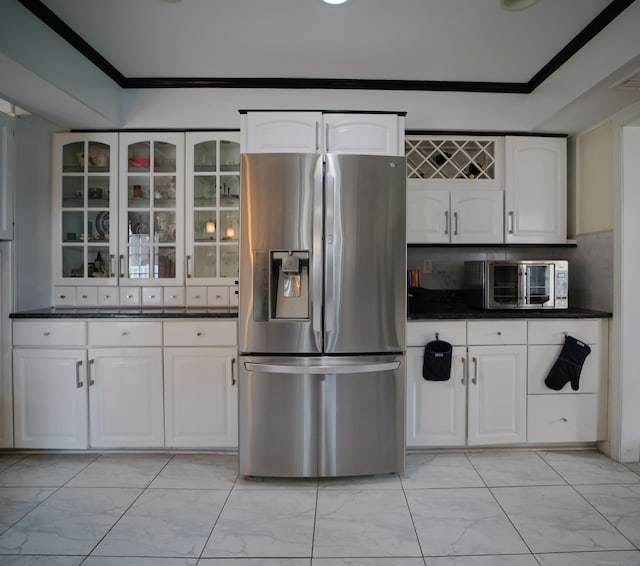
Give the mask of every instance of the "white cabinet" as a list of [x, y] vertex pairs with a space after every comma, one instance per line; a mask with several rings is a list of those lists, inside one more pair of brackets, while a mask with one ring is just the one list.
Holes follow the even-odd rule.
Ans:
[[506, 136], [505, 141], [505, 197], [506, 227], [505, 242], [510, 243], [566, 243], [567, 225], [567, 157], [566, 142], [565, 138], [543, 137], [528, 137]]
[[164, 323], [164, 378], [165, 400], [165, 428], [166, 446], [185, 448], [237, 448], [237, 386], [236, 367], [236, 323], [231, 321], [177, 321]]
[[14, 349], [13, 354], [14, 430], [16, 448], [73, 449], [87, 448], [87, 403], [86, 352], [84, 345], [86, 341], [86, 324], [82, 322], [60, 321], [14, 321], [13, 328]]
[[404, 123], [404, 116], [396, 113], [334, 113], [312, 112], [250, 112], [241, 114], [241, 150], [245, 153], [316, 153], [327, 152], [349, 154], [403, 155]]
[[[528, 416], [527, 435], [529, 443], [556, 442], [582, 442], [606, 439], [606, 418], [608, 359], [607, 351], [608, 333], [608, 321], [604, 319], [529, 321], [528, 370]], [[544, 382], [560, 353], [566, 333], [588, 344], [591, 350], [581, 369], [578, 390], [574, 391], [568, 383], [559, 391], [549, 389]]]
[[407, 189], [407, 243], [503, 243], [503, 193], [495, 190], [468, 190], [424, 189], [419, 183], [409, 181]]
[[[407, 331], [407, 364], [406, 443], [408, 447], [435, 446], [459, 446], [465, 444], [466, 436], [466, 323], [462, 321], [442, 321], [444, 322], [409, 323]], [[440, 339], [453, 344], [451, 378], [446, 381], [427, 381], [421, 376], [424, 356], [424, 344], [436, 339], [436, 333]]]
[[409, 136], [405, 142], [407, 165], [407, 243], [453, 243], [457, 244], [500, 243], [504, 242], [504, 195], [502, 189], [502, 139], [490, 137], [472, 138]]
[[[117, 268], [116, 261], [118, 250], [117, 232], [114, 228], [117, 220], [118, 154], [117, 149], [118, 133], [95, 133], [91, 134], [65, 133], [53, 136], [52, 245], [53, 282], [56, 286], [54, 297], [56, 306], [76, 305], [76, 286], [87, 288], [93, 286], [113, 286], [117, 284]], [[97, 306], [97, 294], [95, 299], [81, 301], [82, 306]]]
[[164, 447], [162, 360], [162, 348], [131, 348], [90, 348], [88, 352], [89, 360], [89, 398], [90, 446], [98, 448]]
[[[186, 286], [232, 286], [237, 281], [239, 262], [240, 184], [240, 146], [238, 133], [187, 132], [186, 137]], [[228, 291], [226, 301], [217, 300], [208, 306], [229, 306]], [[208, 302], [194, 303], [190, 300], [193, 295], [187, 295], [187, 306], [206, 306]], [[207, 297], [207, 289], [203, 289], [202, 298]]]

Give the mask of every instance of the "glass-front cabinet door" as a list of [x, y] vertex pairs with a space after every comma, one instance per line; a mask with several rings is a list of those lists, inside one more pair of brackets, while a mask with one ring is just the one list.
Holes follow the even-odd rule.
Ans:
[[110, 220], [117, 217], [118, 155], [117, 149], [118, 133], [79, 134], [62, 133], [54, 135], [53, 170], [53, 211], [54, 215], [52, 245], [54, 279], [55, 285], [117, 285], [117, 238], [112, 233]]
[[120, 187], [119, 224], [120, 246], [118, 265], [121, 285], [182, 285], [184, 276], [184, 133], [120, 133]]
[[186, 285], [233, 285], [238, 278], [239, 240], [240, 151], [239, 132], [187, 132], [186, 140]]

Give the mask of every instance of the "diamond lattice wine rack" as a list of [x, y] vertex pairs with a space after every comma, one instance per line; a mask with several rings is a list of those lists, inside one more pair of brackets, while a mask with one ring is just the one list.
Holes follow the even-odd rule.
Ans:
[[496, 149], [494, 140], [444, 139], [415, 139], [407, 138], [405, 142], [405, 150], [407, 162], [407, 178], [412, 179], [481, 180], [495, 180], [495, 163]]

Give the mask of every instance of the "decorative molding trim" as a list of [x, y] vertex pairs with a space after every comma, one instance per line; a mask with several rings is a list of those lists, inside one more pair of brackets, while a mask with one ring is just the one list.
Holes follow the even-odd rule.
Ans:
[[26, 8], [58, 34], [121, 87], [125, 89], [194, 88], [313, 89], [345, 90], [435, 91], [489, 93], [530, 94], [636, 0], [614, 0], [603, 10], [541, 69], [527, 83], [456, 81], [397, 80], [322, 78], [234, 78], [212, 77], [126, 77], [53, 12], [39, 0], [17, 0]]

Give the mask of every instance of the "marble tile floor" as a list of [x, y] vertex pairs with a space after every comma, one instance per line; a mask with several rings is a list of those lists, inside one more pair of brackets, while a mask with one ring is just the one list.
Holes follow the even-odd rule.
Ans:
[[621, 465], [592, 450], [538, 451], [409, 453], [404, 473], [370, 477], [306, 480], [245, 479], [237, 475], [237, 457], [229, 454], [40, 454], [0, 453], [0, 565], [77, 566], [489, 566], [640, 566], [640, 465]]

